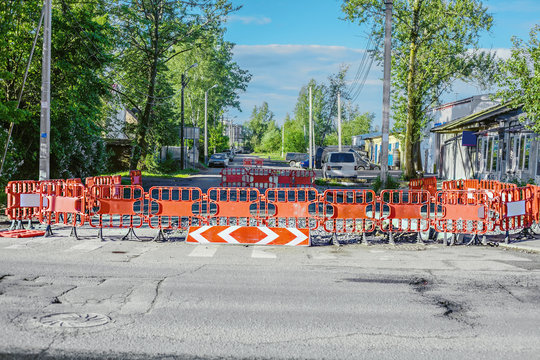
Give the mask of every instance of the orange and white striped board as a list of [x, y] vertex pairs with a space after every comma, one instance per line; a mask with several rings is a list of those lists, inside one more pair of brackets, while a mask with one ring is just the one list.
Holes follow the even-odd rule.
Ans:
[[310, 238], [309, 229], [288, 228], [241, 226], [191, 226], [185, 241], [189, 243], [208, 244], [227, 244], [274, 245], [297, 246], [310, 246]]

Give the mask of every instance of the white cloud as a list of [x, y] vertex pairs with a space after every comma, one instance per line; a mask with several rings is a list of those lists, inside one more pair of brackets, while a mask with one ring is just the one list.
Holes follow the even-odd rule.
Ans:
[[267, 17], [257, 16], [245, 16], [231, 15], [227, 18], [229, 22], [240, 22], [243, 24], [247, 25], [251, 24], [258, 25], [265, 25], [271, 23], [272, 21], [271, 19]]
[[[343, 64], [349, 65], [349, 80], [351, 84], [357, 71], [365, 50], [338, 46], [275, 44], [269, 45], [237, 45], [234, 49], [234, 59], [241, 67], [250, 71], [253, 76], [246, 93], [242, 94], [240, 99], [243, 112], [231, 111], [231, 116], [237, 116], [240, 123], [247, 120], [253, 107], [260, 104], [264, 101], [268, 102], [270, 110], [275, 113], [277, 122], [281, 122], [287, 112], [292, 115], [300, 89], [313, 78], [318, 82], [326, 82], [328, 77], [332, 74], [337, 73]], [[365, 83], [364, 89], [354, 104], [358, 105], [363, 111], [379, 113], [382, 105], [382, 70], [373, 65]]]

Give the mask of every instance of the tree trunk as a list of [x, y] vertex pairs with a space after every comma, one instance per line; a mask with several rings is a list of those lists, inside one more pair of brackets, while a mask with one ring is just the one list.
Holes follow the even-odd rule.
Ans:
[[417, 31], [420, 6], [419, 0], [416, 0], [413, 5], [411, 34], [409, 60], [409, 65], [407, 83], [407, 93], [408, 99], [404, 151], [404, 175], [407, 180], [415, 177], [414, 162], [414, 124], [416, 120], [417, 99], [415, 79], [416, 75], [416, 70], [417, 42], [418, 35]]
[[142, 166], [148, 153], [148, 143], [146, 140], [147, 133], [150, 126], [151, 119], [154, 103], [157, 74], [159, 59], [159, 16], [156, 14], [154, 22], [153, 36], [151, 36], [151, 46], [154, 50], [150, 66], [150, 74], [148, 87], [145, 107], [142, 115], [139, 116], [136, 134], [136, 143], [130, 163], [130, 169], [136, 169]]

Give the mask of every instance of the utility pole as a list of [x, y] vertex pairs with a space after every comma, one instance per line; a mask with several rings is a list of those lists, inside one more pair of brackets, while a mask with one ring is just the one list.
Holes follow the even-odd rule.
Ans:
[[219, 85], [216, 84], [211, 87], [205, 92], [205, 105], [204, 136], [204, 160], [206, 165], [208, 165], [208, 134], [207, 130], [208, 124], [207, 117], [208, 119], [208, 114], [207, 110], [208, 104], [208, 92]]
[[341, 109], [340, 92], [338, 91], [337, 95], [338, 115], [338, 148], [341, 153], [342, 150], [342, 137], [341, 118]]
[[184, 140], [184, 90], [188, 83], [188, 81], [186, 78], [186, 72], [192, 68], [197, 66], [199, 64], [195, 63], [192, 65], [183, 72], [181, 76], [181, 127], [180, 131], [181, 141], [181, 167], [182, 171], [185, 167]]
[[50, 107], [51, 103], [50, 88], [51, 56], [51, 38], [52, 0], [44, 0], [44, 25], [43, 40], [42, 63], [42, 77], [41, 100], [40, 131], [40, 147], [39, 170], [39, 180], [50, 179]]
[[285, 125], [285, 121], [282, 126], [282, 140], [281, 155], [282, 159], [284, 156], [284, 134], [285, 128], [284, 130]]
[[391, 40], [392, 18], [392, 12], [393, 0], [385, 0], [385, 4], [386, 8], [385, 13], [386, 17], [385, 22], [384, 59], [384, 71], [383, 94], [383, 105], [382, 128], [381, 159], [381, 171], [380, 176], [384, 186], [386, 183], [388, 172], [389, 123], [390, 103], [390, 88], [391, 66]]
[[313, 159], [312, 148], [313, 150], [312, 142], [313, 138], [312, 137], [313, 128], [312, 127], [312, 89], [310, 85], [309, 90], [309, 168], [313, 170]]

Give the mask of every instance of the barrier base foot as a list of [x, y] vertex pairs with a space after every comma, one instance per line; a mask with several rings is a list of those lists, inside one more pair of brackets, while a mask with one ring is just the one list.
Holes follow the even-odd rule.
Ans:
[[28, 230], [32, 230], [36, 229], [34, 227], [31, 219], [29, 219], [28, 222], [26, 229]]
[[52, 229], [50, 224], [48, 224], [46, 228], [45, 233], [43, 236], [44, 237], [48, 237], [53, 236], [53, 234]]
[[77, 229], [74, 225], [71, 229], [70, 236], [71, 238], [75, 238], [76, 240], [80, 240], [80, 238], [78, 236]]
[[510, 235], [508, 230], [506, 230], [504, 242], [506, 243], [504, 244], [509, 244], [510, 242]]
[[369, 245], [367, 239], [365, 232], [362, 233], [361, 244], [365, 245]]
[[395, 245], [394, 236], [392, 232], [389, 232], [388, 235], [388, 243], [391, 245]]
[[135, 233], [133, 228], [129, 228], [129, 230], [127, 234], [121, 239], [122, 241], [127, 240], [132, 240], [136, 239], [137, 240], [141, 240]]
[[417, 233], [417, 236], [416, 243], [420, 245], [425, 245], [425, 243], [420, 233]]
[[483, 235], [481, 240], [481, 244], [484, 246], [487, 246], [488, 244], [487, 239], [485, 235]]
[[100, 241], [105, 241], [105, 238], [103, 236], [103, 229], [101, 228], [99, 228], [98, 233], [98, 239], [102, 240]]
[[18, 230], [23, 229], [22, 222], [21, 220], [12, 220], [11, 227], [10, 225], [9, 231], [16, 230]]
[[333, 233], [332, 238], [332, 245], [336, 246], [340, 246], [340, 244], [337, 238], [337, 234]]
[[158, 242], [166, 242], [167, 240], [167, 239], [162, 229], [159, 229], [159, 231], [157, 235], [153, 238], [153, 241]]
[[526, 240], [535, 239], [534, 235], [529, 231], [529, 228], [524, 228], [521, 232], [517, 234], [516, 238], [517, 240], [521, 240], [525, 239]]
[[479, 245], [481, 244], [479, 238], [477, 234], [474, 234], [470, 241], [466, 244], [467, 246], [474, 245]]
[[457, 234], [454, 233], [454, 235], [453, 233], [450, 241], [449, 246], [453, 246], [456, 245]]

